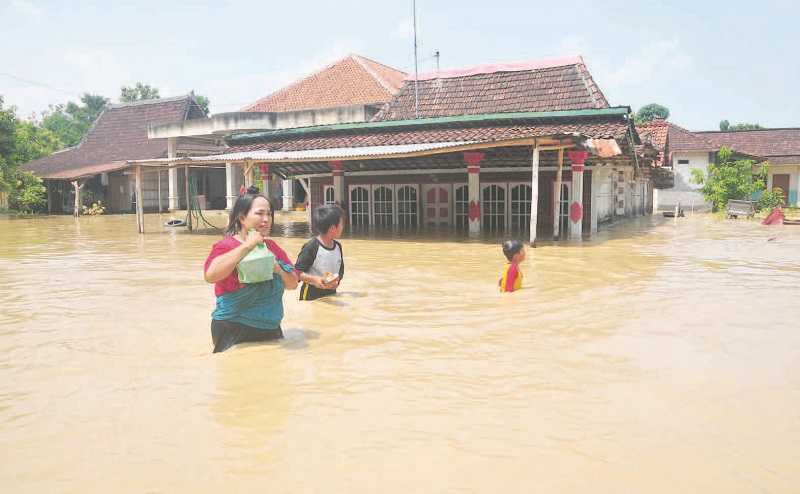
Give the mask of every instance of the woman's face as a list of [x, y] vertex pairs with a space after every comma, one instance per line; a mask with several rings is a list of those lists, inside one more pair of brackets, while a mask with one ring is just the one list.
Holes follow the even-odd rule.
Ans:
[[262, 197], [256, 197], [253, 201], [252, 205], [248, 213], [239, 218], [242, 226], [242, 231], [245, 233], [251, 229], [255, 229], [265, 236], [269, 236], [272, 225], [272, 219], [270, 206], [268, 201]]

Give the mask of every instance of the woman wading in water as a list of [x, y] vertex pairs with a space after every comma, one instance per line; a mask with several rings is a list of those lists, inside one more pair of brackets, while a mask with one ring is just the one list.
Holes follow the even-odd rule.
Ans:
[[[292, 263], [284, 250], [268, 237], [273, 224], [274, 214], [271, 204], [255, 187], [250, 187], [245, 194], [238, 198], [230, 214], [228, 225], [223, 239], [215, 243], [205, 263], [204, 276], [207, 283], [215, 283], [216, 307], [212, 314], [211, 330], [214, 353], [221, 352], [239, 343], [281, 339], [283, 335], [280, 325], [284, 312], [282, 297], [285, 289], [294, 290], [298, 284], [298, 279]], [[261, 244], [265, 245], [273, 257], [272, 279], [246, 283], [241, 282], [237, 267], [244, 258]]]

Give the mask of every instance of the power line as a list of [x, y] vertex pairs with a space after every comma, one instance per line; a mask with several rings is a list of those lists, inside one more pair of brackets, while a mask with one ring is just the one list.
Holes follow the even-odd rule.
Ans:
[[17, 76], [16, 75], [4, 72], [0, 72], [0, 76], [5, 76], [31, 85], [43, 87], [54, 91], [59, 92], [66, 94], [73, 95], [82, 96], [82, 93], [75, 92], [57, 88], [49, 84], [28, 79]]

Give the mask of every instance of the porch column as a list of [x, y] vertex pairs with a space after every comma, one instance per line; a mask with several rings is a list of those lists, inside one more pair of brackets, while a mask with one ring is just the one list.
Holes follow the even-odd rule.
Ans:
[[300, 178], [299, 181], [301, 185], [306, 193], [307, 204], [306, 211], [307, 220], [310, 228], [313, 232], [313, 228], [312, 203], [312, 199], [310, 187], [311, 185], [310, 178], [306, 179]]
[[[48, 210], [48, 214], [52, 214], [53, 204], [53, 194], [52, 187], [53, 183], [50, 181], [43, 181], [46, 188], [47, 206]], [[8, 207], [7, 204], [0, 204], [0, 207]]]
[[71, 182], [74, 188], [74, 207], [73, 216], [77, 217], [80, 215], [81, 197], [81, 190], [85, 184], [85, 180], [77, 179]]
[[236, 170], [231, 163], [227, 162], [225, 165], [225, 172], [226, 184], [225, 188], [226, 194], [226, 210], [230, 211], [233, 207], [236, 199], [237, 199], [237, 190], [235, 182], [234, 177]]
[[560, 197], [562, 182], [562, 176], [564, 149], [558, 149], [558, 156], [556, 176], [554, 187], [553, 230], [553, 239], [555, 240], [559, 239], [560, 235], [561, 202]]
[[658, 213], [659, 203], [659, 189], [653, 187], [652, 204], [652, 214], [655, 215]]
[[[172, 166], [168, 172], [168, 211], [175, 211], [180, 208], [179, 198], [180, 194], [178, 182], [178, 170]], [[176, 158], [176, 137], [168, 137], [168, 158]]]
[[599, 181], [600, 169], [598, 165], [591, 171], [591, 208], [590, 206], [591, 214], [591, 234], [593, 235], [598, 232], [599, 206], [598, 196], [599, 190]]
[[582, 239], [583, 199], [583, 180], [584, 164], [588, 155], [588, 151], [569, 151], [569, 157], [572, 164], [571, 168], [572, 172], [572, 195], [569, 213], [570, 223], [570, 237], [573, 239]]
[[262, 185], [262, 193], [269, 199], [271, 199], [270, 178], [269, 163], [262, 163], [259, 167], [261, 177]]
[[143, 199], [142, 186], [142, 169], [141, 165], [137, 165], [135, 169], [135, 182], [136, 204], [136, 216], [138, 233], [143, 235], [144, 231]]
[[190, 192], [190, 169], [188, 165], [184, 166], [185, 182], [185, 194], [186, 198], [187, 220], [187, 227], [189, 232], [193, 231], [192, 217], [191, 210], [192, 208]]
[[283, 211], [290, 211], [293, 205], [293, 179], [282, 179], [283, 201]]
[[[534, 144], [532, 152], [532, 164], [531, 197], [531, 212], [529, 230], [530, 228], [530, 235], [529, 242], [531, 247], [534, 247], [536, 238], [538, 219], [539, 175], [539, 163], [540, 153], [538, 145]], [[558, 152], [563, 153], [563, 149]]]
[[345, 194], [343, 161], [331, 161], [330, 166], [332, 171], [334, 192], [334, 202], [341, 207], [344, 207]]
[[468, 206], [469, 236], [475, 237], [480, 235], [481, 227], [480, 187], [480, 163], [485, 156], [485, 153], [478, 151], [468, 151], [463, 153], [466, 164], [467, 162], [468, 184], [468, 196], [469, 202]]

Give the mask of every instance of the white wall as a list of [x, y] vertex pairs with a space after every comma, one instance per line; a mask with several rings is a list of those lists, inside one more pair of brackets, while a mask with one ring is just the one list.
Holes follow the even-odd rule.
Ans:
[[602, 223], [611, 220], [613, 216], [614, 206], [614, 193], [612, 181], [611, 167], [601, 167], [592, 172], [597, 174], [596, 181], [592, 185], [597, 187], [597, 192], [596, 197], [597, 203], [591, 207], [597, 207], [598, 223]]
[[[675, 205], [680, 203], [682, 208], [687, 209], [693, 206], [695, 210], [710, 209], [711, 205], [705, 201], [702, 195], [698, 190], [701, 186], [691, 183], [691, 169], [699, 169], [707, 173], [709, 153], [701, 150], [701, 152], [675, 152], [672, 156], [673, 169], [675, 174], [673, 187], [669, 189], [660, 189], [658, 193], [658, 209], [667, 210], [674, 209]], [[679, 164], [680, 160], [688, 160], [689, 164]]]

